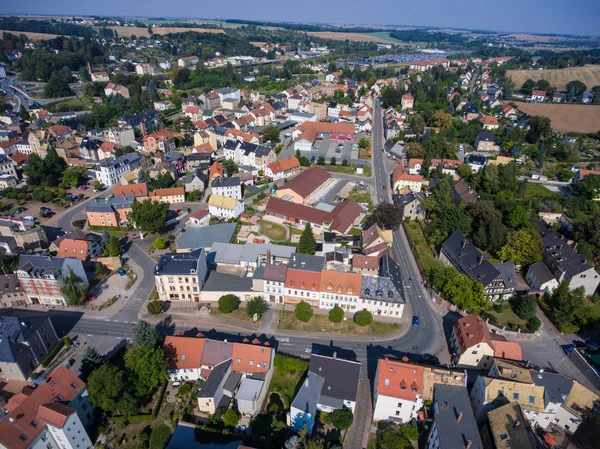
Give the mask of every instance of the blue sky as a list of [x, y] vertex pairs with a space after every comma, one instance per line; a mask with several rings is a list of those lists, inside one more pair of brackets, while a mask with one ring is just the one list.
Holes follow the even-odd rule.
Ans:
[[299, 2], [276, 0], [231, 0], [222, 2], [206, 0], [44, 0], [28, 0], [21, 2], [1, 0], [0, 10], [1, 14], [86, 14], [136, 16], [140, 17], [151, 16], [199, 18], [236, 18], [252, 20], [272, 20], [302, 22], [320, 22], [381, 25], [390, 24], [486, 29], [490, 30], [589, 35], [600, 35], [598, 20], [600, 16], [600, 0], [501, 0], [497, 1], [481, 0], [344, 0], [303, 0]]

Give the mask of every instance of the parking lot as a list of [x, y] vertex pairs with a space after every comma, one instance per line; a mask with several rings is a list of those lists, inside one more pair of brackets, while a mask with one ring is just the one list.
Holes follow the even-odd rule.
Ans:
[[[310, 153], [303, 150], [302, 155], [312, 159], [314, 155], [314, 163], [322, 156], [328, 161], [334, 156], [339, 164], [343, 159], [354, 160], [358, 160], [359, 153], [358, 142], [363, 137], [369, 137], [362, 133], [357, 133], [353, 141], [333, 140], [327, 137], [316, 140]], [[284, 136], [292, 130], [286, 130], [280, 134], [280, 143], [284, 146], [277, 159], [283, 159], [295, 155], [294, 143], [290, 137]], [[338, 148], [340, 142], [344, 145]]]

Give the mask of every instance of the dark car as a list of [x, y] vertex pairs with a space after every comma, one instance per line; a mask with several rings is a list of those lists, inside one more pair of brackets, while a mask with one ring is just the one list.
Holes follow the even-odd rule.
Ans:
[[415, 315], [412, 320], [412, 324], [414, 327], [418, 327], [419, 325], [419, 317]]

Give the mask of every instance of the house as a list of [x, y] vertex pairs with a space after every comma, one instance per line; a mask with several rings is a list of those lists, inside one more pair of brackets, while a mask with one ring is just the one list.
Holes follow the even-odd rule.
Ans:
[[201, 214], [199, 219], [197, 214], [193, 214], [188, 222], [188, 226], [181, 231], [177, 237], [177, 253], [191, 252], [200, 247], [204, 247], [206, 252], [210, 252], [213, 246], [217, 246], [222, 243], [229, 244], [233, 238], [236, 232], [236, 223], [228, 223], [214, 224], [207, 226], [200, 226], [196, 223], [190, 224], [191, 220], [198, 221], [202, 224], [208, 224], [208, 219], [210, 216], [206, 210], [200, 210]]
[[[194, 191], [205, 191], [208, 183], [208, 177], [202, 169], [198, 168], [192, 172], [192, 174], [183, 177], [184, 188], [186, 193]], [[215, 179], [220, 179], [219, 177]]]
[[498, 148], [495, 144], [495, 137], [492, 132], [486, 131], [482, 131], [477, 134], [474, 146], [478, 152], [493, 152], [498, 150]]
[[118, 147], [122, 147], [134, 145], [135, 141], [135, 134], [133, 128], [126, 129], [114, 128], [110, 128], [104, 131], [104, 135], [108, 142], [115, 144]]
[[380, 257], [376, 256], [370, 256], [357, 254], [352, 257], [352, 272], [362, 274], [376, 276], [379, 274]]
[[94, 226], [121, 227], [129, 225], [128, 215], [131, 211], [131, 205], [136, 201], [133, 195], [103, 199], [95, 198], [88, 202], [86, 206], [86, 213], [89, 225]]
[[199, 248], [188, 254], [168, 254], [161, 257], [154, 270], [155, 283], [159, 299], [163, 301], [168, 300], [184, 300], [200, 302], [200, 293], [205, 282], [208, 270], [206, 260], [206, 255], [203, 248]]
[[228, 219], [237, 218], [245, 209], [244, 203], [233, 198], [215, 194], [212, 194], [209, 199], [208, 203], [209, 211], [211, 215]]
[[582, 103], [587, 104], [592, 102], [594, 97], [594, 96], [592, 93], [588, 92], [584, 92], [582, 95]]
[[409, 93], [406, 94], [402, 96], [401, 105], [401, 109], [404, 110], [412, 109], [414, 104], [414, 97]]
[[408, 358], [404, 356], [401, 360], [384, 357], [378, 360], [374, 381], [373, 408], [373, 422], [389, 420], [406, 423], [418, 417], [425, 401], [434, 400], [434, 389], [438, 384], [466, 387], [467, 377], [465, 372], [449, 370], [440, 367], [420, 365], [409, 362]]
[[100, 255], [92, 253], [93, 244], [90, 240], [65, 238], [61, 242], [58, 250], [57, 255], [61, 257], [71, 257], [79, 259], [84, 261], [93, 256]]
[[528, 420], [526, 420], [521, 407], [518, 402], [510, 402], [491, 410], [487, 414], [487, 427], [481, 432], [485, 438], [489, 432], [491, 443], [489, 446], [493, 449], [504, 449], [508, 447], [516, 449], [535, 449], [538, 447], [536, 437]]
[[442, 244], [439, 259], [448, 266], [455, 266], [460, 272], [465, 274], [470, 277], [473, 281], [479, 282], [483, 285], [486, 296], [495, 299], [512, 296], [516, 287], [516, 277], [514, 271], [514, 263], [512, 274], [498, 270], [499, 265], [492, 265], [479, 251], [460, 231], [456, 231]]
[[5, 189], [17, 186], [17, 182], [16, 178], [9, 174], [0, 174], [0, 189]]
[[[309, 435], [313, 429], [317, 410], [322, 412], [329, 413], [345, 407], [354, 412], [360, 375], [361, 363], [338, 358], [335, 351], [332, 357], [315, 354], [311, 354], [307, 378], [303, 384], [291, 405], [288, 417], [288, 423], [292, 430], [299, 431], [306, 425]], [[341, 377], [340, 373], [345, 373]]]
[[279, 303], [283, 303], [284, 286], [287, 269], [287, 265], [283, 264], [274, 264], [268, 261], [263, 267], [257, 267], [253, 276], [253, 286], [254, 290], [263, 292], [264, 299], [270, 302]]
[[478, 201], [477, 193], [472, 190], [466, 181], [461, 179], [460, 181], [453, 186], [453, 194], [454, 200], [456, 204], [464, 203], [469, 204]]
[[411, 175], [403, 165], [399, 164], [394, 170], [393, 175], [393, 192], [399, 192], [408, 189], [413, 192], [420, 192], [422, 187], [423, 177], [422, 175]]
[[210, 215], [207, 209], [200, 209], [199, 210], [190, 215], [186, 223], [189, 226], [201, 226], [209, 224]]
[[386, 156], [394, 158], [401, 161], [404, 157], [405, 153], [404, 145], [398, 142], [395, 142], [391, 140], [386, 140], [383, 150], [385, 152]]
[[359, 300], [361, 295], [362, 277], [360, 273], [351, 273], [327, 270], [322, 270], [320, 280], [320, 301], [319, 308], [326, 309], [331, 309], [337, 306], [346, 311], [353, 311], [360, 310]]
[[233, 198], [238, 200], [242, 200], [242, 188], [240, 178], [236, 177], [231, 177], [227, 178], [223, 177], [218, 177], [211, 182], [211, 194], [218, 195]]
[[16, 273], [20, 283], [28, 298], [30, 304], [66, 305], [66, 301], [62, 292], [64, 281], [62, 276], [71, 271], [87, 286], [89, 285], [81, 260], [74, 258], [68, 258], [34, 255], [20, 255], [18, 268]]
[[483, 128], [487, 130], [495, 130], [499, 128], [499, 123], [496, 117], [492, 116], [485, 116], [479, 120], [483, 124]]
[[90, 78], [92, 82], [108, 82], [109, 80], [109, 75], [108, 73], [103, 71], [104, 72], [91, 72], [90, 74]]
[[[0, 218], [0, 235], [4, 237], [13, 237], [18, 247], [28, 250], [32, 250], [44, 246], [47, 242], [47, 237], [43, 227], [35, 225], [35, 222], [18, 218], [10, 218], [5, 216]], [[8, 242], [7, 245], [12, 245]]]
[[275, 181], [297, 175], [301, 171], [301, 166], [296, 156], [290, 156], [290, 157], [283, 159], [277, 161], [268, 165], [265, 170], [265, 177], [269, 178], [273, 181]]
[[262, 265], [267, 263], [280, 264], [284, 264], [289, 263], [291, 258], [300, 256], [294, 253], [295, 248], [282, 245], [259, 243], [252, 243], [248, 242], [244, 244], [215, 243], [211, 249], [210, 262], [216, 266], [217, 271], [234, 271], [238, 269], [254, 271]]
[[[60, 257], [60, 247], [65, 239], [78, 240], [82, 240], [88, 242], [88, 252], [90, 257], [100, 256], [104, 250], [105, 243], [101, 235], [90, 232], [86, 233], [78, 229], [75, 229], [66, 233], [54, 240], [49, 246], [49, 250], [54, 252]], [[65, 253], [64, 257], [69, 257]]]
[[17, 174], [15, 167], [15, 165], [12, 160], [4, 155], [0, 155], [0, 174], [5, 174], [10, 176], [15, 179], [18, 179]]
[[124, 98], [128, 99], [130, 98], [129, 89], [124, 86], [110, 82], [109, 82], [105, 88], [105, 90], [104, 88], [105, 96], [114, 96], [119, 95], [123, 97]]
[[141, 128], [142, 133], [159, 123], [161, 115], [157, 110], [146, 108], [141, 111], [133, 114], [125, 114], [117, 118], [117, 123], [120, 128]]
[[465, 386], [443, 385], [438, 384], [434, 386], [433, 420], [427, 440], [427, 449], [454, 449], [458, 448], [483, 449], [483, 444], [480, 437], [478, 426], [472, 411], [468, 393]]
[[404, 219], [419, 220], [425, 219], [427, 211], [421, 205], [426, 196], [422, 193], [420, 193], [411, 191], [403, 195], [393, 194], [393, 201], [396, 206], [402, 209], [402, 215]]
[[386, 252], [392, 246], [393, 240], [393, 234], [392, 230], [382, 230], [376, 223], [366, 230], [362, 230], [362, 243], [363, 251], [366, 255], [377, 256]]
[[559, 282], [555, 278], [544, 262], [540, 261], [531, 265], [528, 269], [525, 280], [531, 289], [550, 293], [559, 286]]
[[145, 152], [153, 153], [159, 151], [166, 153], [166, 152], [174, 150], [176, 146], [175, 143], [175, 135], [166, 129], [162, 129], [155, 132], [151, 134], [145, 136], [142, 140], [144, 147]]
[[241, 142], [237, 140], [227, 140], [223, 146], [223, 151], [226, 159], [232, 159], [237, 165], [245, 165], [257, 168], [260, 170], [265, 170], [268, 165], [275, 162], [277, 157], [274, 151], [268, 147], [247, 142]]
[[471, 168], [474, 173], [478, 172], [486, 166], [488, 165], [489, 161], [485, 156], [478, 154], [467, 154], [464, 160], [464, 164], [468, 164]]
[[552, 101], [560, 103], [561, 102], [565, 102], [567, 97], [566, 94], [562, 93], [555, 93], [553, 96]]
[[114, 186], [120, 184], [120, 180], [121, 176], [139, 167], [141, 163], [141, 159], [139, 155], [135, 153], [129, 153], [116, 158], [110, 158], [100, 161], [92, 171], [95, 175], [96, 179], [106, 186]]
[[137, 183], [135, 184], [119, 185], [115, 186], [113, 190], [115, 197], [124, 196], [133, 196], [136, 198], [147, 198], [148, 194], [147, 183]]
[[544, 248], [543, 261], [559, 283], [564, 282], [568, 282], [570, 289], [575, 289], [583, 286], [586, 296], [590, 296], [594, 294], [600, 282], [600, 276], [593, 266], [587, 263], [586, 259], [570, 246], [562, 235], [555, 232], [547, 232], [547, 228], [543, 224], [542, 231], [542, 237]]
[[188, 56], [186, 57], [182, 57], [178, 59], [178, 66], [184, 68], [182, 67], [187, 67], [194, 66], [198, 64], [199, 58], [196, 56]]
[[235, 100], [238, 104], [240, 102], [241, 98], [241, 92], [239, 88], [223, 87], [225, 88], [216, 89], [216, 91], [215, 91], [218, 95], [221, 102], [221, 104], [224, 100], [229, 99]]
[[517, 119], [518, 115], [516, 109], [511, 106], [507, 104], [503, 104], [501, 108], [499, 108], [497, 112], [498, 116], [503, 117], [507, 119], [513, 120], [513, 121]]
[[486, 324], [480, 316], [475, 314], [471, 314], [463, 317], [456, 322], [453, 328], [453, 332], [450, 339], [450, 346], [456, 358], [456, 365], [459, 367], [469, 368], [490, 369], [494, 357], [499, 357], [516, 360], [522, 360], [521, 348], [518, 343], [503, 341], [500, 336], [496, 336], [492, 337]]
[[157, 189], [149, 193], [149, 198], [154, 201], [171, 204], [181, 203], [185, 202], [185, 189], [182, 187], [174, 187], [170, 188]]
[[[26, 381], [37, 367], [55, 347], [59, 340], [58, 335], [48, 314], [26, 310], [10, 309], [0, 311], [0, 376], [6, 379]], [[19, 285], [16, 275], [11, 275], [13, 285]]]
[[305, 170], [288, 182], [282, 185], [276, 192], [276, 197], [279, 198], [301, 204], [306, 202], [314, 194], [322, 189], [330, 183], [332, 179], [330, 173], [320, 166], [316, 166]]
[[6, 403], [4, 408], [8, 411], [0, 422], [0, 447], [14, 449], [60, 448], [69, 449], [91, 449], [93, 445], [86, 430], [93, 417], [93, 407], [89, 402], [89, 395], [85, 384], [77, 376], [64, 366], [60, 366], [51, 372], [47, 379], [35, 387], [26, 386]]
[[211, 182], [218, 177], [223, 177], [223, 168], [222, 164], [218, 161], [215, 161], [210, 167], [209, 175], [209, 179]]
[[24, 306], [27, 304], [27, 298], [20, 283], [16, 274], [9, 274], [7, 275], [0, 275], [0, 308], [8, 308]]
[[544, 102], [546, 98], [546, 91], [540, 90], [532, 90], [531, 97], [531, 101], [536, 102]]

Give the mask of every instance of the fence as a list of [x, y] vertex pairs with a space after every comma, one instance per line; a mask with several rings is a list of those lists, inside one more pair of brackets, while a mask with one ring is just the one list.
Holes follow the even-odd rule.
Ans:
[[248, 198], [258, 194], [263, 191], [269, 189], [271, 186], [271, 184], [267, 183], [262, 186], [252, 190], [248, 191], [244, 194], [244, 198]]

